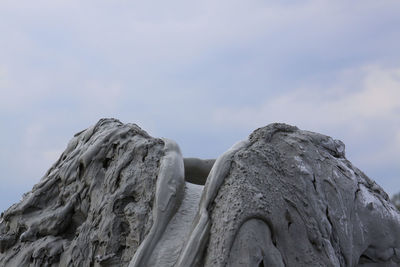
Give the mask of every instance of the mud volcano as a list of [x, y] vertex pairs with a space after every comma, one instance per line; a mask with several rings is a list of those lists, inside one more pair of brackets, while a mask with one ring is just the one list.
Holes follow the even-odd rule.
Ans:
[[173, 140], [153, 138], [135, 124], [124, 124], [114, 119], [102, 119], [96, 125], [76, 134], [58, 160], [33, 189], [1, 215], [0, 228], [0, 266], [180, 266], [221, 266], [400, 266], [400, 215], [383, 189], [345, 158], [344, 144], [325, 135], [301, 130], [293, 126], [275, 123], [253, 131], [247, 140], [238, 143], [216, 159], [183, 158], [178, 145]]

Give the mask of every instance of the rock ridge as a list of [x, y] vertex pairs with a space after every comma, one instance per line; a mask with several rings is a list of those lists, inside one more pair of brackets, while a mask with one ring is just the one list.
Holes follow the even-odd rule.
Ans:
[[124, 124], [115, 119], [102, 119], [93, 126], [76, 134], [58, 160], [31, 191], [25, 194], [20, 202], [11, 206], [0, 218], [0, 266], [170, 266], [185, 267], [234, 266], [400, 266], [400, 214], [382, 188], [349, 161], [345, 155], [345, 145], [339, 140], [282, 123], [273, 123], [252, 132], [247, 140], [240, 141], [216, 159], [183, 158], [178, 145], [170, 139], [154, 138], [135, 124]]

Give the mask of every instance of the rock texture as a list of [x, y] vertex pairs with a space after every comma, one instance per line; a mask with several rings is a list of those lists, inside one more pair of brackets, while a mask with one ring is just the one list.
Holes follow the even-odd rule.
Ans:
[[[273, 124], [257, 130], [251, 134], [247, 143], [233, 154], [229, 170], [213, 202], [207, 204], [210, 222], [207, 247], [202, 257], [204, 266], [239, 266], [400, 266], [400, 214], [390, 202], [386, 193], [375, 183], [346, 159], [343, 143], [324, 135], [300, 130], [295, 127], [282, 124]], [[248, 235], [254, 236], [261, 235], [264, 239], [248, 241]]]
[[400, 211], [400, 192], [392, 196], [391, 200], [394, 205], [396, 206], [399, 211]]
[[134, 124], [124, 124], [112, 119], [102, 119], [94, 126], [76, 135], [60, 158], [37, 185], [18, 203], [9, 208], [2, 216], [0, 224], [0, 266], [180, 266], [251, 266], [400, 266], [400, 213], [390, 202], [386, 193], [345, 158], [344, 144], [327, 136], [302, 130], [285, 124], [272, 124], [254, 131], [247, 140], [238, 143], [215, 160], [183, 159], [178, 145], [171, 140], [153, 138]]
[[95, 126], [75, 135], [62, 155], [30, 193], [24, 195], [22, 200], [8, 209], [4, 214], [0, 226], [0, 266], [127, 266], [152, 226], [152, 210], [155, 194], [155, 188], [164, 146], [163, 140], [153, 138], [134, 124], [123, 124], [115, 120], [108, 119], [99, 121]]

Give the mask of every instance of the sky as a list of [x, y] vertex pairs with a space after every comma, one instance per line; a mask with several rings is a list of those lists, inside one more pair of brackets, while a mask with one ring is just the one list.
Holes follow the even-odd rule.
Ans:
[[178, 141], [184, 156], [190, 157], [216, 158], [237, 141], [245, 139], [255, 129], [274, 122], [282, 122], [297, 126], [301, 129], [323, 133], [346, 143], [346, 157], [386, 190], [390, 196], [400, 190], [400, 2], [396, 0], [331, 1], [325, 0], [241, 1], [237, 0], [169, 1], [85, 0], [55, 0], [18, 1], [0, 0], [0, 169], [0, 212], [19, 200], [23, 193], [31, 190], [60, 155], [74, 134], [96, 123], [100, 118], [113, 117], [125, 123], [136, 123], [154, 137], [167, 137]]

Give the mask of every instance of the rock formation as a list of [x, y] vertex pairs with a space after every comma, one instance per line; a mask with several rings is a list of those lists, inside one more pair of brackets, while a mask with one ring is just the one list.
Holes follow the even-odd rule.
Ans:
[[396, 206], [399, 211], [400, 211], [400, 192], [396, 193], [396, 194], [392, 196], [391, 200], [394, 205]]
[[0, 266], [187, 266], [400, 266], [400, 213], [390, 202], [386, 193], [373, 181], [349, 162], [345, 157], [344, 144], [327, 136], [302, 130], [285, 124], [272, 124], [254, 131], [247, 140], [238, 143], [215, 160], [209, 159], [183, 158], [178, 146], [173, 140], [153, 138], [135, 124], [125, 124], [113, 119], [102, 119], [94, 126], [75, 135], [59, 159], [32, 190], [23, 196], [20, 202], [11, 206], [0, 218]]

